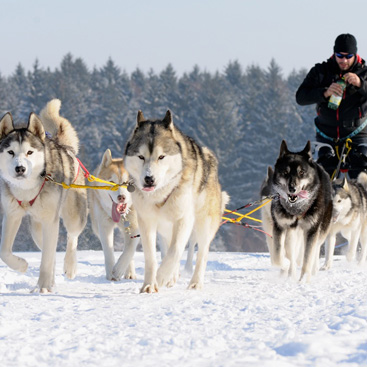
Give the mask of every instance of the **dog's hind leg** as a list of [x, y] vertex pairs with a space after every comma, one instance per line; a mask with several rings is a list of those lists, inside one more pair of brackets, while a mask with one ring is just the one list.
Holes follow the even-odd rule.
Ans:
[[325, 262], [323, 266], [322, 266], [320, 270], [327, 270], [331, 268], [332, 267], [334, 250], [335, 250], [336, 237], [336, 233], [335, 232], [331, 232], [325, 242]]
[[195, 270], [189, 284], [188, 289], [200, 289], [203, 287], [205, 268], [206, 270], [208, 256], [210, 245], [218, 229], [220, 221], [218, 217], [218, 220], [208, 217], [205, 218], [202, 221], [195, 225], [195, 228], [191, 238], [195, 235], [196, 237], [198, 248], [197, 252]]
[[21, 216], [14, 215], [10, 218], [4, 213], [2, 224], [1, 246], [0, 255], [1, 259], [12, 269], [21, 272], [26, 272], [28, 267], [28, 263], [24, 259], [14, 255], [13, 256], [12, 249], [15, 238], [20, 226], [22, 220]]
[[76, 256], [78, 242], [78, 238], [85, 226], [87, 221], [87, 203], [85, 190], [80, 190], [78, 191], [70, 191], [63, 206], [61, 215], [63, 220], [63, 223], [67, 231], [67, 244], [64, 262], [64, 273], [68, 279], [74, 279], [77, 271], [77, 254]]
[[185, 267], [185, 272], [189, 274], [192, 274], [193, 270], [193, 259], [195, 251], [195, 246], [197, 242], [195, 237], [192, 235], [189, 240], [187, 256]]
[[353, 262], [351, 261], [355, 260], [357, 249], [359, 239], [360, 235], [360, 227], [357, 231], [357, 229], [351, 233], [350, 240], [350, 242], [348, 246], [348, 250], [346, 256], [346, 258], [348, 262]]
[[46, 293], [51, 292], [54, 285], [55, 267], [55, 260], [57, 244], [58, 237], [59, 231], [59, 218], [57, 217], [52, 221], [43, 223], [43, 245], [39, 277], [37, 285], [37, 289], [42, 293]]

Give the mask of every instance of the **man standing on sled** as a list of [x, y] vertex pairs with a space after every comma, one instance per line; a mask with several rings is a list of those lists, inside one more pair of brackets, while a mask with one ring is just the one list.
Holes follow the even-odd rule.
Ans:
[[[317, 116], [315, 120], [317, 142], [332, 145], [334, 152], [327, 146], [322, 146], [319, 151], [318, 161], [331, 176], [336, 172], [340, 158], [347, 157], [340, 168], [346, 168], [351, 178], [357, 177], [359, 172], [367, 170], [367, 67], [364, 60], [357, 54], [357, 42], [354, 36], [350, 34], [341, 34], [336, 38], [333, 55], [326, 61], [316, 64], [309, 72], [296, 93], [296, 102], [301, 105], [308, 105], [316, 103]], [[340, 104], [332, 104], [332, 100], [342, 97]]]

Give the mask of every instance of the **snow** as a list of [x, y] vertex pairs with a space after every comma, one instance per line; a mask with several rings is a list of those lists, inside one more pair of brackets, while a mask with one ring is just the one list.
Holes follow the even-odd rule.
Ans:
[[105, 279], [103, 253], [99, 251], [79, 251], [78, 256], [78, 276], [73, 280], [66, 280], [62, 274], [64, 252], [57, 252], [55, 293], [45, 295], [29, 293], [37, 283], [40, 259], [40, 252], [18, 253], [30, 263], [26, 274], [15, 273], [0, 261], [0, 354], [1, 366], [161, 366], [227, 366], [293, 367], [298, 366], [326, 367], [331, 366], [367, 366], [367, 266], [359, 267], [347, 263], [344, 256], [337, 256], [333, 268], [326, 272], [320, 272], [307, 284], [280, 277], [277, 269], [271, 268], [269, 254], [210, 252], [204, 287], [202, 291], [186, 290], [190, 277], [183, 272], [183, 260], [181, 279], [172, 289], [162, 288], [157, 294], [138, 294], [143, 281], [144, 267], [143, 253], [137, 252], [135, 256], [138, 279], [110, 282]]

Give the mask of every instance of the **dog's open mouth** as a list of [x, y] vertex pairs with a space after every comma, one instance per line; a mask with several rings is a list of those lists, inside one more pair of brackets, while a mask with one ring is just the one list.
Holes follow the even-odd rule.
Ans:
[[288, 201], [291, 203], [295, 203], [298, 199], [298, 195], [288, 195]]
[[122, 215], [126, 213], [127, 205], [126, 203], [115, 203], [113, 200], [112, 202], [112, 210], [111, 215], [114, 222], [118, 223], [120, 220]]

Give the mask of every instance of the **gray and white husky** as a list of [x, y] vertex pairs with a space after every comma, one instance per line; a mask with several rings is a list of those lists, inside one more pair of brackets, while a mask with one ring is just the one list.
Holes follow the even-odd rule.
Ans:
[[[136, 248], [139, 242], [137, 220], [136, 213], [132, 205], [131, 195], [126, 187], [120, 186], [118, 190], [90, 190], [88, 197], [90, 205], [90, 216], [93, 230], [100, 240], [102, 245], [105, 259], [106, 277], [109, 280], [119, 280], [123, 275], [127, 279], [136, 279], [135, 268], [133, 258]], [[108, 148], [104, 154], [101, 163], [94, 172], [95, 176], [103, 180], [120, 184], [128, 182], [129, 176], [124, 166], [123, 158], [112, 158], [111, 152]], [[116, 264], [114, 254], [114, 229], [118, 227], [120, 231], [124, 233], [124, 250]], [[95, 181], [92, 185], [104, 185]]]
[[332, 265], [336, 239], [336, 235], [340, 232], [344, 238], [348, 239], [348, 248], [346, 256], [348, 261], [353, 261], [356, 257], [357, 246], [359, 241], [361, 245], [361, 252], [359, 260], [360, 265], [366, 260], [367, 246], [367, 173], [361, 172], [356, 180], [347, 181], [346, 178], [333, 181], [332, 185], [333, 189], [333, 213], [332, 222], [329, 235], [325, 245], [325, 262], [321, 270], [328, 270]]
[[[145, 271], [144, 282], [141, 292], [154, 292], [163, 286], [173, 286], [177, 280], [179, 273], [179, 264], [182, 254], [192, 233], [198, 245], [197, 259], [194, 273], [188, 288], [197, 289], [202, 287], [209, 247], [220, 225], [223, 208], [228, 199], [227, 193], [222, 193], [218, 178], [218, 163], [213, 153], [207, 148], [201, 147], [191, 138], [182, 133], [173, 123], [171, 112], [168, 110], [163, 120], [148, 120], [144, 118], [143, 113], [139, 111], [137, 117], [137, 123], [132, 135], [127, 143], [125, 151], [125, 166], [137, 189], [132, 194], [133, 204], [137, 212], [139, 225], [145, 260]], [[156, 256], [156, 238], [158, 232], [169, 247], [158, 270]]]
[[[31, 235], [38, 247], [42, 250], [42, 254], [39, 277], [36, 289], [43, 293], [50, 292], [54, 284], [54, 278], [55, 256], [58, 239], [60, 216], [68, 232], [67, 247], [64, 264], [64, 270], [67, 277], [72, 278], [76, 275], [76, 250], [78, 238], [85, 226], [87, 218], [87, 198], [85, 189], [72, 189], [66, 190], [47, 179], [51, 178], [57, 182], [84, 184], [83, 172], [78, 170], [79, 165], [76, 159], [79, 141], [76, 133], [69, 121], [59, 115], [61, 104], [60, 100], [54, 99], [43, 109], [39, 118], [36, 114], [31, 113], [26, 127], [21, 128], [14, 125], [12, 116], [9, 112], [0, 120], [0, 178], [2, 182], [1, 193], [1, 202], [3, 210], [1, 245], [0, 255], [2, 260], [12, 269], [22, 272], [27, 270], [28, 264], [24, 259], [14, 255], [12, 251], [13, 243], [23, 217], [29, 214], [31, 226]], [[46, 137], [45, 129], [52, 134], [52, 138]]]
[[271, 212], [273, 223], [273, 264], [280, 267], [283, 271], [288, 272], [291, 276], [295, 275], [297, 260], [300, 251], [303, 251], [303, 259], [300, 280], [306, 275], [306, 280], [309, 281], [311, 277], [318, 269], [320, 247], [325, 240], [329, 230], [332, 214], [332, 199], [330, 178], [323, 168], [312, 159], [310, 142], [307, 143], [303, 151], [294, 153], [289, 151], [285, 141], [281, 142], [280, 153], [275, 165], [272, 183], [274, 192], [279, 193], [279, 200], [272, 200]]

